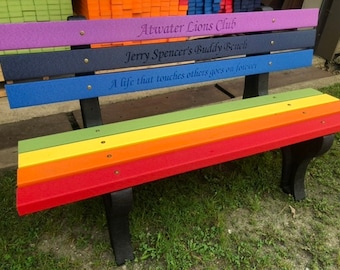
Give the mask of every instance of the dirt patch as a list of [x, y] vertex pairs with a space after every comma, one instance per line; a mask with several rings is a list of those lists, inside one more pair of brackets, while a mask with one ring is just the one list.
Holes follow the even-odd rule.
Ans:
[[[61, 258], [67, 258], [74, 262], [81, 262], [81, 269], [84, 270], [108, 269], [112, 269], [112, 263], [114, 259], [112, 253], [108, 250], [107, 252], [103, 252], [99, 255], [97, 249], [90, 241], [86, 241], [86, 243], [81, 244], [81, 240], [80, 242], [79, 239], [75, 239], [72, 235], [77, 235], [76, 231], [80, 230], [80, 227], [69, 231], [73, 233], [71, 235], [68, 231], [62, 234], [54, 235], [45, 234], [42, 238], [38, 246], [38, 251], [46, 253], [51, 253], [55, 256]], [[97, 241], [101, 239], [105, 242], [103, 233], [99, 231], [93, 230], [91, 234], [91, 238], [93, 241]], [[111, 267], [103, 268], [103, 265], [111, 265]], [[102, 263], [99, 267], [97, 263], [99, 261]]]

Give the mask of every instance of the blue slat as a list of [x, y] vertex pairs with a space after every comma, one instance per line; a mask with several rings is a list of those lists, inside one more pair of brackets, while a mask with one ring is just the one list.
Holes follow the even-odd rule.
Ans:
[[310, 66], [312, 61], [313, 50], [299, 51], [232, 59], [159, 68], [98, 75], [76, 77], [53, 80], [5, 85], [11, 108], [15, 108], [59, 102], [117, 94], [177, 86], [208, 81], [225, 79], [233, 77], [264, 73], [296, 68]]

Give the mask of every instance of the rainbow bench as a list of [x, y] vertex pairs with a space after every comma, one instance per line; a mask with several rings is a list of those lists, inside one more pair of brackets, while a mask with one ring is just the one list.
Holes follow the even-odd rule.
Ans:
[[[313, 89], [302, 89], [268, 96], [268, 75], [272, 72], [309, 66], [312, 62], [315, 32], [318, 16], [318, 9], [295, 10], [185, 16], [176, 17], [88, 21], [75, 17], [66, 22], [0, 24], [0, 50], [63, 46], [72, 46], [72, 50], [65, 51], [1, 56], [0, 61], [5, 78], [9, 82], [5, 85], [11, 108], [18, 108], [79, 99], [85, 128], [68, 132], [20, 141], [19, 146], [17, 189], [17, 208], [20, 216], [97, 196], [103, 195], [107, 217], [111, 243], [118, 265], [134, 258], [130, 239], [128, 215], [132, 207], [132, 187], [170, 176], [274, 149], [281, 148], [283, 154], [282, 189], [299, 200], [305, 198], [304, 177], [309, 161], [328, 150], [331, 146], [335, 132], [340, 131], [340, 103], [338, 99]], [[179, 86], [226, 79], [245, 75], [244, 99], [224, 102], [158, 115], [103, 125], [98, 97]], [[156, 44], [91, 49], [89, 44], [178, 37], [188, 37], [187, 41]]]

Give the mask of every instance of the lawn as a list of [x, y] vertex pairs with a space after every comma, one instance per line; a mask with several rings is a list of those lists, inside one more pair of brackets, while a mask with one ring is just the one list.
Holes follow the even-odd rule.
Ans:
[[[280, 183], [281, 158], [280, 151], [273, 151], [173, 177], [134, 189], [134, 207], [131, 217], [131, 231], [136, 260], [122, 267], [116, 267], [109, 242], [104, 210], [101, 198], [96, 198], [19, 218], [15, 209], [15, 172], [11, 170], [0, 171], [0, 269], [127, 269], [322, 269], [340, 269], [340, 136], [337, 136], [331, 150], [310, 164], [306, 178], [308, 198], [300, 202], [294, 201], [292, 197], [283, 193], [279, 187]], [[320, 90], [340, 97], [340, 83]]]

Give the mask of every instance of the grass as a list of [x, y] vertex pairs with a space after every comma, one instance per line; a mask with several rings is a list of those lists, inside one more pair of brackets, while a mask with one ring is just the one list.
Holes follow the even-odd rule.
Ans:
[[[181, 175], [139, 187], [134, 189], [134, 209], [131, 215], [131, 230], [136, 259], [123, 267], [116, 267], [109, 243], [104, 211], [101, 198], [97, 198], [23, 217], [18, 217], [15, 208], [15, 171], [0, 171], [0, 257], [0, 269], [177, 269], [340, 269], [340, 136], [337, 136], [332, 149], [320, 158], [314, 160], [310, 166], [306, 177], [308, 198], [300, 202], [296, 202], [279, 189], [281, 156], [277, 150]], [[321, 90], [340, 97], [340, 83]]]

